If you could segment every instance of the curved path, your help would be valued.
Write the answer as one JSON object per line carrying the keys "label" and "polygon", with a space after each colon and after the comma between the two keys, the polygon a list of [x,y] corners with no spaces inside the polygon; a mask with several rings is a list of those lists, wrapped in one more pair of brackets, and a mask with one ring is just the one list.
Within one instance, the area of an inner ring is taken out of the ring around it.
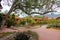
{"label": "curved path", "polygon": [[[47,26],[48,25],[44,25],[39,28],[33,29],[28,29],[30,30],[38,33],[39,37],[39,40],[60,40],[60,32],[56,30],[51,30],[46,28]],[[22,29],[21,28],[17,28],[17,30],[10,29],[6,28],[3,28],[2,32],[15,32],[20,31],[18,32],[25,30],[26,30],[26,28]],[[1,31],[0,30],[0,32],[1,32]]]}
{"label": "curved path", "polygon": [[41,28],[33,29],[31,30],[37,32],[39,36],[39,40],[60,40],[60,32],[59,32],[55,30],[46,29],[47,25],[43,25]]}

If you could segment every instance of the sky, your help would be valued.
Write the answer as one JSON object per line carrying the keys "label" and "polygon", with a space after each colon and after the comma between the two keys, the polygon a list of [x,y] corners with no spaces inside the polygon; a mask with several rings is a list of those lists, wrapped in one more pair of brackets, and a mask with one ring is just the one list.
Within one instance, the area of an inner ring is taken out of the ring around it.
{"label": "sky", "polygon": [[[1,3],[3,8],[2,11],[3,13],[7,12],[6,13],[10,10],[12,3],[10,1],[10,6],[7,5],[7,1],[2,0]],[[59,6],[58,8],[56,4],[55,6],[54,4],[53,9],[57,11],[58,12],[54,12],[54,14],[60,14],[60,10]],[[23,16],[23,14],[20,14],[20,17],[23,17],[25,14],[25,12]],[[34,10],[37,11],[39,10]],[[50,14],[52,13],[47,13]]]}
{"label": "sky", "polygon": [[10,5],[10,6],[8,6],[8,2],[6,0],[2,0],[1,2],[2,8],[3,6],[2,12],[9,11],[9,10],[11,6],[12,3],[10,2],[9,1]]}

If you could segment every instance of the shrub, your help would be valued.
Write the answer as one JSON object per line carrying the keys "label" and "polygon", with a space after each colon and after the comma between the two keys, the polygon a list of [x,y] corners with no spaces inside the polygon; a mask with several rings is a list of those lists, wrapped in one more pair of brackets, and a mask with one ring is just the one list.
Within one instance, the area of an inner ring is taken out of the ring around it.
{"label": "shrub", "polygon": [[48,24],[48,27],[46,28],[50,28],[53,27],[53,24]]}
{"label": "shrub", "polygon": [[12,22],[13,24],[12,20],[8,20],[7,19],[6,24],[9,29],[11,25],[12,27]]}
{"label": "shrub", "polygon": [[38,40],[38,36],[37,33],[33,32],[29,30],[29,31],[18,33],[15,38],[15,40],[33,40],[31,39],[35,40]]}
{"label": "shrub", "polygon": [[30,35],[24,32],[22,33],[20,33],[16,35],[15,40],[29,40],[30,39]]}
{"label": "shrub", "polygon": [[32,19],[31,18],[31,23],[30,21],[29,25],[33,25],[32,26],[36,24],[36,21]]}
{"label": "shrub", "polygon": [[6,24],[9,29],[10,27],[11,26],[15,26],[16,23],[15,16],[13,13],[12,15],[8,15],[7,19],[6,20]]}
{"label": "shrub", "polygon": [[60,28],[60,23],[55,23],[53,24],[49,24],[47,28],[55,27],[56,28]]}
{"label": "shrub", "polygon": [[3,15],[4,14],[0,13],[0,27],[1,27],[3,19]]}
{"label": "shrub", "polygon": [[45,21],[40,21],[40,24],[47,24],[47,22]]}
{"label": "shrub", "polygon": [[54,25],[54,27],[59,28],[60,28],[60,23],[58,23]]}
{"label": "shrub", "polygon": [[22,21],[20,21],[20,25],[25,25],[26,21],[24,20]]}
{"label": "shrub", "polygon": [[51,24],[58,23],[60,22],[60,20],[51,20],[53,19],[46,21],[47,24]]}
{"label": "shrub", "polygon": [[27,33],[31,34],[33,40],[38,40],[38,34],[35,32],[28,30]]}

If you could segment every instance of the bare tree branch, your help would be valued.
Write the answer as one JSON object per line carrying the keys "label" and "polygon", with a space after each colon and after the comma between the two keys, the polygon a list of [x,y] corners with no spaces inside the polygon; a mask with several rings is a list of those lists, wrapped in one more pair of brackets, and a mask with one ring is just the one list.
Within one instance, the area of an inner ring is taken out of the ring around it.
{"label": "bare tree branch", "polygon": [[52,12],[57,12],[55,11],[47,11],[43,13],[35,12],[30,13],[32,14],[38,14],[42,15]]}

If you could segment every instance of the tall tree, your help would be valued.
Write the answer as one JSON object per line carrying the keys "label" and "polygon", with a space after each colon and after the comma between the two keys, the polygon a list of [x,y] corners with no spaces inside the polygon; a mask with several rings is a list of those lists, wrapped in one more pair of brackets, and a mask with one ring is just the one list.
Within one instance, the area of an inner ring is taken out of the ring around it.
{"label": "tall tree", "polygon": [[[8,13],[7,14],[7,18],[9,14],[10,16],[10,13],[16,10],[16,9],[20,9],[21,10],[27,14],[29,15],[34,14],[41,14],[41,15],[51,12],[55,12],[52,7],[54,7],[52,6],[58,2],[55,0],[14,0],[12,5]],[[36,10],[37,9],[40,11],[36,12],[32,12],[32,10]]]}
{"label": "tall tree", "polygon": [[[19,1],[15,0],[14,1],[9,12],[7,13],[9,14],[13,11],[17,10],[15,9],[20,9],[21,10],[27,14],[29,15],[34,14],[45,14],[50,12],[54,12],[54,10],[52,8],[55,3],[56,3],[55,0],[17,0]],[[30,11],[34,10],[37,9],[40,11],[38,12],[32,12]]]}

